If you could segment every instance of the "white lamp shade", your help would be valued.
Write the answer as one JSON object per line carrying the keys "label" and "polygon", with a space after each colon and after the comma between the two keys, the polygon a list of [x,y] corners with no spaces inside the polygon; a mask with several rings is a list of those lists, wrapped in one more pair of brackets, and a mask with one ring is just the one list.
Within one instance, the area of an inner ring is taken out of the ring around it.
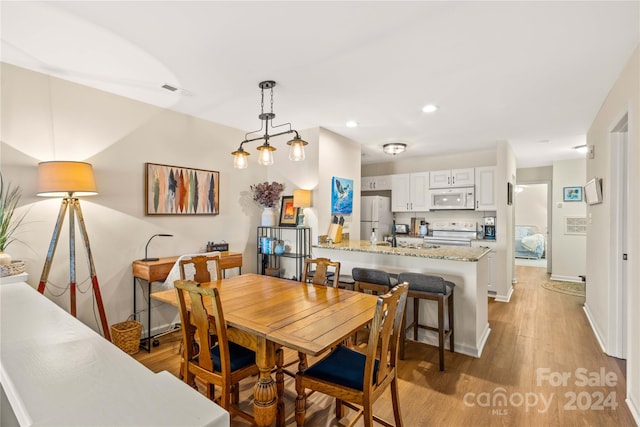
{"label": "white lamp shade", "polygon": [[98,194],[91,164],[83,162],[65,161],[52,161],[48,162],[41,162],[38,166],[38,196],[63,197],[70,195],[79,196],[89,196]]}

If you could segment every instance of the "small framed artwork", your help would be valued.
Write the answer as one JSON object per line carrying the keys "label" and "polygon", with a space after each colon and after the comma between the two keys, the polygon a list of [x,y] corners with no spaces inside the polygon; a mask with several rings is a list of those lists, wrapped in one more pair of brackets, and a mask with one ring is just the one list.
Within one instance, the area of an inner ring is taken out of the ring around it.
{"label": "small framed artwork", "polygon": [[219,171],[197,169],[184,167],[150,163],[145,163],[145,215],[219,215]]}
{"label": "small framed artwork", "polygon": [[514,187],[512,183],[511,182],[507,182],[507,205],[512,205],[513,203],[513,199]]}
{"label": "small framed artwork", "polygon": [[563,187],[563,201],[568,202],[581,202],[582,200],[582,189],[581,185],[576,187]]}
{"label": "small framed artwork", "polygon": [[298,223],[299,208],[294,207],[293,196],[282,196],[279,226],[290,227],[296,227]]}

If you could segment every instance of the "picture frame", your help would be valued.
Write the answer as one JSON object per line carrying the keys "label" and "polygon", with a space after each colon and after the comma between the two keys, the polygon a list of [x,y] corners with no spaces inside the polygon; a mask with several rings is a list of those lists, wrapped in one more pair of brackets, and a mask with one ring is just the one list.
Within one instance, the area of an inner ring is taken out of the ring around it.
{"label": "picture frame", "polygon": [[177,166],[152,163],[146,162],[145,167],[145,215],[149,216],[162,215],[219,215],[219,203],[220,173],[216,171]]}
{"label": "picture frame", "polygon": [[580,186],[576,186],[572,187],[563,187],[563,202],[581,202],[583,199],[583,194],[582,196],[583,188]]}
{"label": "picture frame", "polygon": [[279,226],[284,227],[296,227],[298,224],[299,208],[294,207],[293,203],[294,199],[293,195],[289,196],[283,196],[281,202],[280,218],[279,222]]}
{"label": "picture frame", "polygon": [[353,208],[353,188],[354,190],[353,180],[344,178],[332,177],[331,204],[332,202],[331,214],[352,214]]}
{"label": "picture frame", "polygon": [[513,203],[514,186],[513,185],[511,182],[507,182],[507,205],[512,205]]}

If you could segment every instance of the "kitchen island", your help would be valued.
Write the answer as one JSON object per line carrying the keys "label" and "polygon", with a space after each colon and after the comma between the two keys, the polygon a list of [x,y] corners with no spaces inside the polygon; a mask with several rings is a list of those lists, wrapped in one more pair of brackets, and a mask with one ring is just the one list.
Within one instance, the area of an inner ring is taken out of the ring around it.
{"label": "kitchen island", "polygon": [[[454,295],[454,343],[456,352],[479,358],[490,333],[488,318],[488,304],[487,289],[489,277],[487,256],[491,250],[487,248],[453,246],[393,247],[383,244],[371,245],[370,241],[345,241],[340,243],[321,243],[313,246],[313,257],[325,257],[341,263],[341,274],[350,274],[354,267],[382,269],[390,273],[400,273],[406,271],[437,275],[455,284]],[[436,302],[422,300],[420,306],[420,324],[437,325],[437,309]],[[417,340],[437,346],[437,334],[420,328]],[[407,316],[413,317],[413,304],[407,304]],[[411,331],[409,337],[413,336]]]}

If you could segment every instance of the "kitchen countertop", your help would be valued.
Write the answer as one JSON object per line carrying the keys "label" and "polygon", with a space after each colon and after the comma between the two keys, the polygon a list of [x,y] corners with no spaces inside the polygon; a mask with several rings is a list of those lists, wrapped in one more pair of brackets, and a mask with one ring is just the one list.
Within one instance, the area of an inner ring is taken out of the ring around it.
{"label": "kitchen countertop", "polygon": [[398,247],[394,248],[389,245],[381,244],[372,247],[371,243],[366,240],[353,241],[344,241],[340,243],[333,243],[329,244],[325,243],[314,245],[314,247],[347,251],[373,253],[417,257],[436,259],[441,259],[468,262],[475,262],[492,251],[491,249],[478,247],[436,245],[431,247],[415,248]]}

